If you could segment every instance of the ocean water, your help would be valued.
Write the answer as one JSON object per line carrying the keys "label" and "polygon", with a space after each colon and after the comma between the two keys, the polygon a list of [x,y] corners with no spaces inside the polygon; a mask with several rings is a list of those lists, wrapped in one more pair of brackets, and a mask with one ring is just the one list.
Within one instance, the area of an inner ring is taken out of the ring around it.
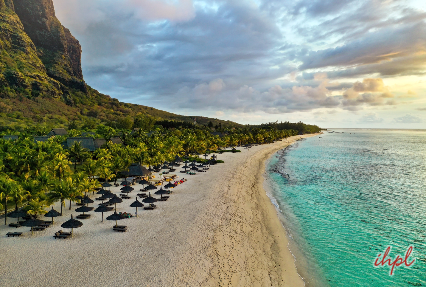
{"label": "ocean water", "polygon": [[[269,175],[266,181],[274,201],[279,208],[282,221],[290,237],[290,248],[295,256],[298,272],[309,286],[426,286],[426,131],[406,130],[367,130],[347,129],[329,133],[299,141],[294,145],[276,154],[268,163],[267,170]],[[409,245],[414,247],[409,261],[416,260],[410,267],[399,266],[394,268],[394,275],[389,275],[391,267],[387,266],[374,267],[374,263],[379,253],[383,254],[388,246],[392,248],[387,258],[394,260],[397,255],[404,258]]]}

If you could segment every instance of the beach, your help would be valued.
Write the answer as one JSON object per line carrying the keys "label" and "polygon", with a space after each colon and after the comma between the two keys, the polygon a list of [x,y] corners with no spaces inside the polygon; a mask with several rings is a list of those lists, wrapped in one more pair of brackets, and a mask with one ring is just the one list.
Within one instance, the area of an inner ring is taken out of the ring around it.
{"label": "beach", "polygon": [[[241,148],[241,153],[225,153],[217,156],[226,163],[212,166],[208,172],[191,175],[176,172],[180,180],[183,176],[189,180],[174,189],[168,201],[158,202],[156,210],[138,210],[138,217],[122,220],[119,224],[127,225],[129,231],[121,233],[111,230],[116,221],[101,221],[101,214],[92,212],[91,219],[82,220],[84,226],[74,230],[73,238],[62,240],[53,238],[54,233],[61,229],[60,224],[69,219],[71,214],[78,215],[73,211],[77,205],[72,204],[72,211],[68,211],[69,201],[64,208],[64,216],[55,218],[55,224],[43,231],[31,233],[28,227],[12,228],[0,225],[0,249],[2,256],[0,263],[1,286],[115,286],[119,285],[128,286],[303,286],[304,282],[297,272],[292,255],[288,248],[288,241],[274,206],[263,189],[265,162],[277,151],[284,148],[298,139],[312,135],[292,137],[272,144],[257,146],[247,149]],[[136,213],[129,205],[134,201],[137,192],[133,191],[128,199],[117,205],[117,211]],[[24,231],[21,237],[8,238],[5,234],[10,231]],[[119,187],[111,187],[112,192],[119,192]],[[60,211],[60,206],[57,202],[53,207]],[[17,221],[10,218],[8,223]],[[135,185],[137,189],[143,186]]]}

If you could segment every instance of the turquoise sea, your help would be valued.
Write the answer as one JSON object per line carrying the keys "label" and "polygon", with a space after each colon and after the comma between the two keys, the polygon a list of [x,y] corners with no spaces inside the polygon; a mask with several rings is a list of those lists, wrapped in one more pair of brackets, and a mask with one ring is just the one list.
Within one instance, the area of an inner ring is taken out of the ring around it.
{"label": "turquoise sea", "polygon": [[[298,271],[308,286],[426,286],[426,130],[387,130],[337,129],[332,133],[326,132],[322,135],[305,139],[278,153],[268,163],[267,169],[269,176],[266,182],[273,201],[280,210],[281,219],[290,237],[290,249],[294,254]],[[390,276],[390,266],[375,267],[374,262],[380,252],[382,255],[388,246],[393,247],[387,258],[394,260],[397,254],[404,258],[409,245],[414,248],[409,261],[416,260],[409,268],[404,265],[395,268],[394,275]]]}

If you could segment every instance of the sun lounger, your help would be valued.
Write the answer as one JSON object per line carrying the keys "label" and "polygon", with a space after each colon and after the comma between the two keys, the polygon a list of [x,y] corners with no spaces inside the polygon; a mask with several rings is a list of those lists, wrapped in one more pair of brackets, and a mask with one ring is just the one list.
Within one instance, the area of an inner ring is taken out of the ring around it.
{"label": "sun lounger", "polygon": [[53,237],[56,239],[57,238],[61,239],[65,239],[71,237],[72,235],[72,233],[68,232],[64,232],[61,230],[58,231],[58,233],[57,231]]}
{"label": "sun lounger", "polygon": [[81,215],[77,215],[76,218],[79,219],[86,219],[91,217],[91,215],[89,214],[79,214]]}
{"label": "sun lounger", "polygon": [[128,228],[126,227],[128,226],[120,225],[114,225],[113,228],[124,229]]}
{"label": "sun lounger", "polygon": [[10,223],[9,226],[11,227],[15,227],[16,228],[21,227],[21,224],[17,223]]}
{"label": "sun lounger", "polygon": [[113,226],[113,230],[119,232],[126,232],[127,230],[127,226]]}
{"label": "sun lounger", "polygon": [[152,210],[156,208],[156,205],[151,203],[151,204],[148,205],[150,206],[145,206],[144,209],[147,210]]}
{"label": "sun lounger", "polygon": [[18,237],[22,235],[22,232],[8,232],[6,235],[9,237],[13,237],[18,236]]}
{"label": "sun lounger", "polygon": [[42,226],[35,226],[30,229],[33,231],[42,231],[46,229],[46,227]]}

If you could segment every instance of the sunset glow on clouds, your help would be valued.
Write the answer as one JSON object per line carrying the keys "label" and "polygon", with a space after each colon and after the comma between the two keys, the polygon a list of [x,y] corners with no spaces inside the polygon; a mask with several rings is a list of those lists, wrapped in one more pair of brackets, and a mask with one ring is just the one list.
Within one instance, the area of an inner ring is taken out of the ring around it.
{"label": "sunset glow on clouds", "polygon": [[263,0],[254,1],[128,0],[76,0],[72,1],[54,0],[58,18],[81,41],[83,52],[83,72],[87,83],[102,92],[126,102],[141,104],[177,113],[218,117],[244,123],[257,123],[271,121],[302,121],[326,127],[363,127],[424,128],[426,120],[426,46],[425,5],[419,2],[394,0],[380,1],[299,0],[293,1]]}

